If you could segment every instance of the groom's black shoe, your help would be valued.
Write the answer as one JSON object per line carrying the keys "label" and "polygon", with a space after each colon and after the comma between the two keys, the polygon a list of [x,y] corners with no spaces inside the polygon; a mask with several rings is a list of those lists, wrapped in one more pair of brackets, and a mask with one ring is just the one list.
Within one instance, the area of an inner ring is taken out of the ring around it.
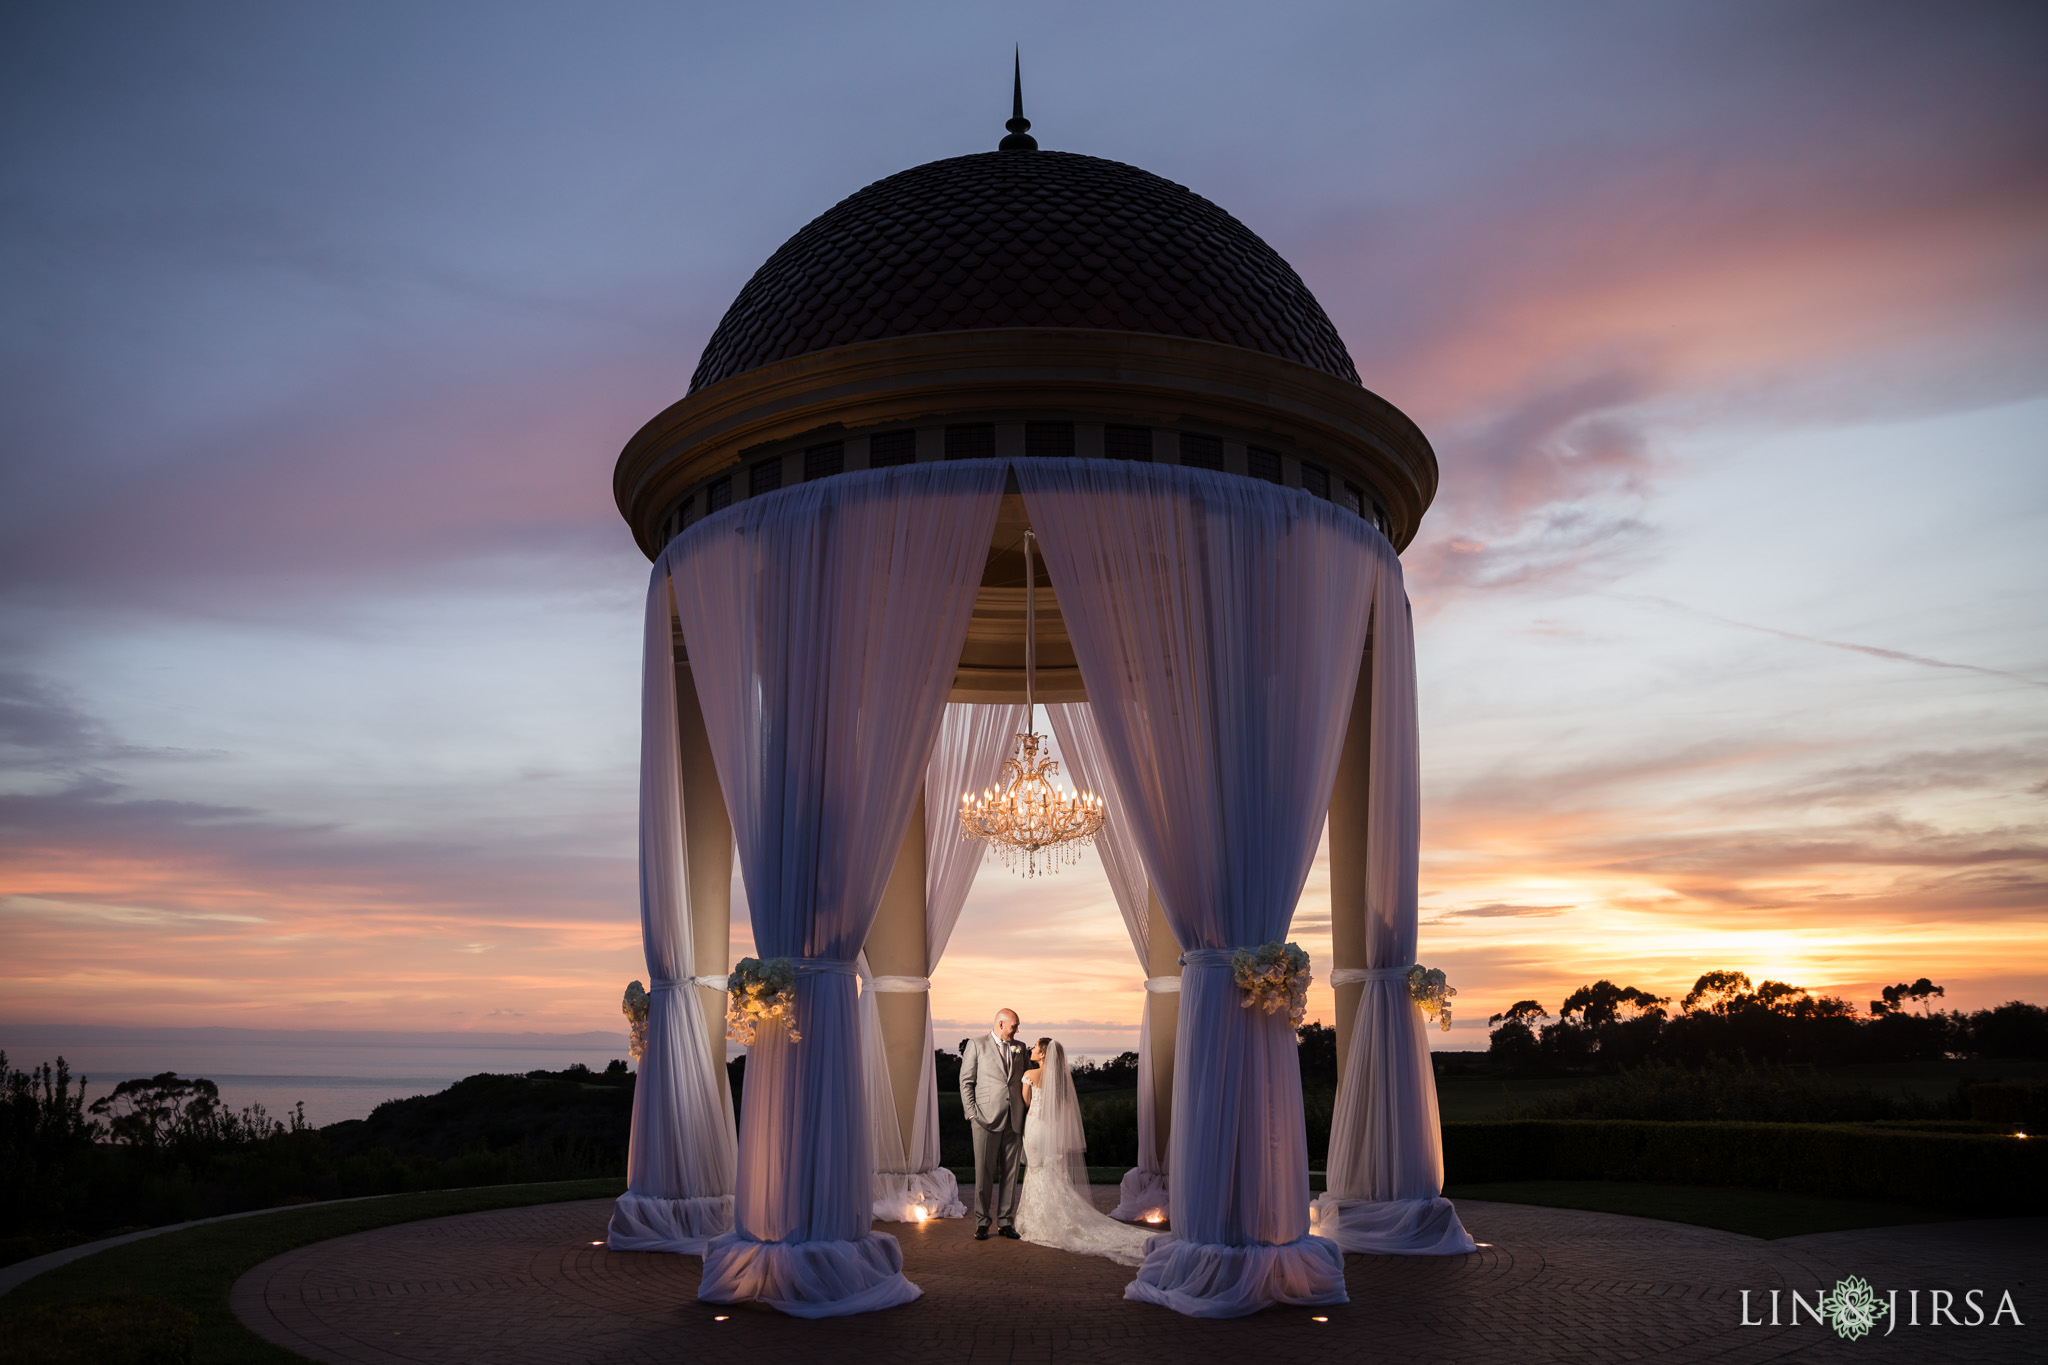
{"label": "groom's black shoe", "polygon": [[974,1234],[974,1240],[981,1241],[987,1240],[989,1236],[989,1227],[985,1224],[976,1226]]}
{"label": "groom's black shoe", "polygon": [[999,1235],[1005,1238],[1015,1240],[1020,1239],[1020,1235],[1012,1226],[1003,1226],[998,1229]]}

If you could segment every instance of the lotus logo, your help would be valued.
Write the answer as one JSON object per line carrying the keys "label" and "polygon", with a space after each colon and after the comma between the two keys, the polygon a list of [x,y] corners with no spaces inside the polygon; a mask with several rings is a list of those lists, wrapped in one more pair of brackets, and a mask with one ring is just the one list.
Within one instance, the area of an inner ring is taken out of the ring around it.
{"label": "lotus logo", "polygon": [[[1797,1289],[1741,1290],[1741,1327],[1828,1326],[1843,1340],[1860,1340],[1885,1323],[1882,1335],[1889,1337],[1899,1328],[1937,1327],[2024,1326],[2009,1290],[2000,1291],[1995,1308],[1989,1302],[1990,1292],[1977,1287],[1959,1292],[1945,1289],[1878,1290],[1859,1275],[1839,1278],[1832,1289],[1810,1295]],[[1752,1295],[1768,1296],[1768,1317],[1762,1303],[1752,1305]],[[1789,1320],[1780,1315],[1789,1297]]]}
{"label": "lotus logo", "polygon": [[1822,1297],[1821,1308],[1827,1320],[1839,1337],[1856,1340],[1867,1334],[1888,1311],[1887,1306],[1879,1301],[1874,1289],[1860,1276],[1851,1276],[1837,1281],[1833,1291]]}

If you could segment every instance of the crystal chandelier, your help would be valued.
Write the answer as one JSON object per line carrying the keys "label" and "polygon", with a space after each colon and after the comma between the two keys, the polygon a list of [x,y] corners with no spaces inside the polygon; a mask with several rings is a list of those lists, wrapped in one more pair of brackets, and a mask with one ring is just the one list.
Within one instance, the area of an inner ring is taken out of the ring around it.
{"label": "crystal chandelier", "polygon": [[1001,856],[1006,866],[1028,877],[1055,872],[1061,864],[1070,864],[1101,829],[1107,812],[1100,798],[1091,793],[1064,794],[1054,782],[1060,765],[1046,754],[1043,737],[1035,733],[1035,570],[1033,562],[1034,535],[1027,530],[1024,539],[1026,590],[1026,670],[1027,732],[1018,735],[1015,755],[1005,760],[998,784],[979,795],[963,793],[960,816],[961,837],[980,840]]}

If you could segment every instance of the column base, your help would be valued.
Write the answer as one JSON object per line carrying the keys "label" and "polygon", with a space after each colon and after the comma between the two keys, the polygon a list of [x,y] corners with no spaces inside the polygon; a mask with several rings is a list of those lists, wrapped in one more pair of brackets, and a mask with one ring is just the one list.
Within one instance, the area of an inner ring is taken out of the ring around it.
{"label": "column base", "polygon": [[1109,1216],[1122,1221],[1135,1223],[1162,1222],[1170,1217],[1169,1183],[1166,1173],[1135,1168],[1126,1173],[1121,1179],[1118,1205]]}
{"label": "column base", "polygon": [[616,1201],[607,1232],[607,1249],[615,1251],[648,1251],[703,1256],[711,1239],[730,1230],[733,1217],[732,1194],[691,1198],[669,1198],[638,1194],[629,1190]]}
{"label": "column base", "polygon": [[906,1173],[876,1171],[872,1174],[873,1196],[872,1217],[877,1221],[916,1222],[934,1218],[959,1218],[965,1216],[966,1209],[960,1197],[956,1177],[943,1166],[929,1171]]}
{"label": "column base", "polygon": [[1333,1243],[1311,1235],[1287,1244],[1236,1246],[1190,1243],[1170,1231],[1151,1239],[1136,1278],[1125,1290],[1126,1300],[1156,1304],[1196,1318],[1228,1318],[1248,1315],[1274,1304],[1325,1305],[1349,1302],[1344,1283],[1343,1252]]}
{"label": "column base", "polygon": [[921,1289],[903,1277],[901,1247],[892,1235],[872,1233],[850,1241],[758,1242],[736,1231],[717,1236],[706,1251],[698,1300],[717,1303],[759,1301],[797,1318],[826,1318],[875,1311],[905,1304],[921,1296]]}
{"label": "column base", "polygon": [[1325,1194],[1310,1205],[1312,1234],[1332,1241],[1348,1253],[1391,1255],[1462,1255],[1476,1250],[1476,1244],[1459,1221],[1451,1201],[1442,1197],[1381,1201],[1347,1199]]}

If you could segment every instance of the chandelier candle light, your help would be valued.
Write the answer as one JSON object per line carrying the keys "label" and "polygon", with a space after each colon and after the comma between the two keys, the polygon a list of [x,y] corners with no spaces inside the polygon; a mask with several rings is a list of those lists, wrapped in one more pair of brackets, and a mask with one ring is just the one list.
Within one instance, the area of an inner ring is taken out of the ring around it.
{"label": "chandelier candle light", "polygon": [[1065,794],[1053,783],[1060,766],[1044,749],[1045,737],[1035,733],[1035,537],[1027,530],[1024,537],[1026,630],[1026,680],[1027,731],[1018,735],[1016,754],[1004,762],[999,786],[987,789],[979,796],[964,792],[959,816],[962,837],[984,841],[1012,870],[1033,878],[1042,870],[1037,858],[1045,854],[1044,872],[1053,873],[1060,864],[1070,864],[1101,829],[1107,814],[1102,800],[1092,793]]}

